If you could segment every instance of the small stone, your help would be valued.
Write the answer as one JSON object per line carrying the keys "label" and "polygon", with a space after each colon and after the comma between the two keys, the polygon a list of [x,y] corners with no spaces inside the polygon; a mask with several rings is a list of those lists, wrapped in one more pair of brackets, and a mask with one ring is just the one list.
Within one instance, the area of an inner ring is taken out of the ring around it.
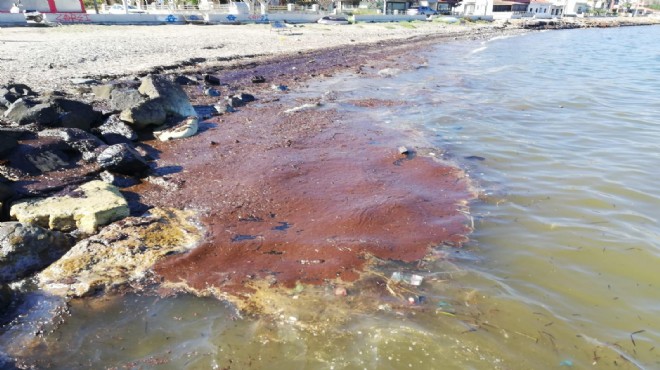
{"label": "small stone", "polygon": [[209,74],[205,74],[204,77],[203,76],[205,82],[211,85],[216,85],[216,86],[221,84],[221,82],[219,78],[215,76]]}
{"label": "small stone", "polygon": [[208,96],[215,97],[220,96],[220,92],[217,90],[213,88],[208,88],[203,92]]}
{"label": "small stone", "polygon": [[262,83],[266,82],[266,80],[263,76],[257,75],[259,76],[254,76],[251,81],[253,82],[251,83]]}

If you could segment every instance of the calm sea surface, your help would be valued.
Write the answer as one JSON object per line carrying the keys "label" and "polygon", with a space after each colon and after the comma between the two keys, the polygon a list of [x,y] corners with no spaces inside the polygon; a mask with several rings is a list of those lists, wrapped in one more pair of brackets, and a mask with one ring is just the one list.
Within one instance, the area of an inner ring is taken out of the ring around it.
{"label": "calm sea surface", "polygon": [[[447,44],[427,51],[428,66],[388,78],[372,79],[343,76],[310,87],[302,95],[319,96],[330,89],[339,97],[332,106],[353,111],[355,119],[368,119],[402,131],[402,144],[429,148],[467,170],[481,196],[471,206],[475,229],[471,242],[458,252],[446,249],[451,258],[437,262],[424,272],[425,310],[400,312],[386,304],[371,313],[348,305],[335,325],[317,325],[325,316],[310,313],[317,307],[301,305],[294,311],[282,313],[282,321],[241,317],[219,300],[184,297],[161,299],[139,296],[93,303],[73,302],[72,315],[59,329],[23,352],[29,362],[47,359],[55,369],[120,367],[170,369],[252,368],[287,369],[556,369],[561,368],[660,369],[660,99],[660,26],[542,32],[509,38]],[[364,109],[352,106],[351,100],[366,98],[406,101],[406,105]],[[8,349],[20,342],[20,334],[12,332],[3,335],[0,348]],[[316,294],[311,289],[300,293],[300,301]]]}

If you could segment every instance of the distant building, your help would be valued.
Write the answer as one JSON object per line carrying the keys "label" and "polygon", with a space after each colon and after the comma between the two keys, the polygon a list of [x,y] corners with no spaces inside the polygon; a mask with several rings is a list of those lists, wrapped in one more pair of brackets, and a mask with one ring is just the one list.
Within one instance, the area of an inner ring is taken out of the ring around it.
{"label": "distant building", "polygon": [[493,0],[464,0],[457,4],[456,8],[454,9],[454,13],[462,16],[483,17],[492,17],[493,13]]}

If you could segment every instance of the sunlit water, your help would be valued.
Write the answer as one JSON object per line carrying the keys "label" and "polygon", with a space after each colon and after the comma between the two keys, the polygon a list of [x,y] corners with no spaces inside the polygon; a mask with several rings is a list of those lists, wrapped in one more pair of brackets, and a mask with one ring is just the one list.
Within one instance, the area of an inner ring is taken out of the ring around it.
{"label": "sunlit water", "polygon": [[[402,131],[402,144],[445,149],[433,151],[467,169],[482,194],[471,206],[475,227],[471,242],[447,261],[440,260],[425,267],[423,284],[414,292],[424,294],[425,301],[408,309],[394,300],[370,308],[359,306],[359,299],[336,297],[326,288],[308,288],[291,295],[291,309],[274,318],[243,317],[218,300],[189,297],[160,298],[137,296],[71,304],[72,315],[57,330],[32,344],[34,351],[24,351],[28,363],[60,369],[113,367],[173,369],[250,368],[287,369],[449,369],[660,368],[660,283],[660,192],[657,181],[660,167],[660,27],[625,28],[543,32],[510,38],[440,45],[427,53],[428,67],[403,72],[391,78],[368,79],[345,75],[309,87],[303,94],[314,97],[333,90],[338,99],[329,106],[352,111],[353,119],[367,119]],[[406,102],[402,105],[365,110],[351,105],[350,101],[367,97]],[[16,354],[17,336],[11,331],[3,336],[2,347]]]}

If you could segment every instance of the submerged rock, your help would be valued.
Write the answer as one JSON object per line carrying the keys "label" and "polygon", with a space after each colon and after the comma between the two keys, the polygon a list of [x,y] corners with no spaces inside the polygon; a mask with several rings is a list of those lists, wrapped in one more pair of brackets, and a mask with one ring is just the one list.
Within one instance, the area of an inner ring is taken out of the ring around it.
{"label": "submerged rock", "polygon": [[52,230],[71,231],[77,229],[84,233],[90,234],[96,231],[98,227],[123,218],[129,216],[129,208],[127,202],[115,187],[102,181],[95,180],[87,183],[79,187],[73,194],[48,198],[23,200],[13,204],[10,209],[10,216],[24,223],[35,224]]}
{"label": "submerged rock", "polygon": [[154,208],[149,214],[142,217],[130,217],[105,227],[96,235],[78,243],[65,255],[38,275],[39,286],[46,291],[56,295],[78,297],[134,282],[138,283],[147,277],[152,267],[160,258],[173,253],[182,252],[193,247],[201,240],[202,231],[197,225],[197,220],[194,212],[171,209]]}
{"label": "submerged rock", "polygon": [[48,230],[35,225],[23,224],[19,222],[2,222],[0,226],[0,282],[11,282],[25,277],[35,271],[43,268],[55,261],[68,251],[73,244],[73,239],[64,233]]}

